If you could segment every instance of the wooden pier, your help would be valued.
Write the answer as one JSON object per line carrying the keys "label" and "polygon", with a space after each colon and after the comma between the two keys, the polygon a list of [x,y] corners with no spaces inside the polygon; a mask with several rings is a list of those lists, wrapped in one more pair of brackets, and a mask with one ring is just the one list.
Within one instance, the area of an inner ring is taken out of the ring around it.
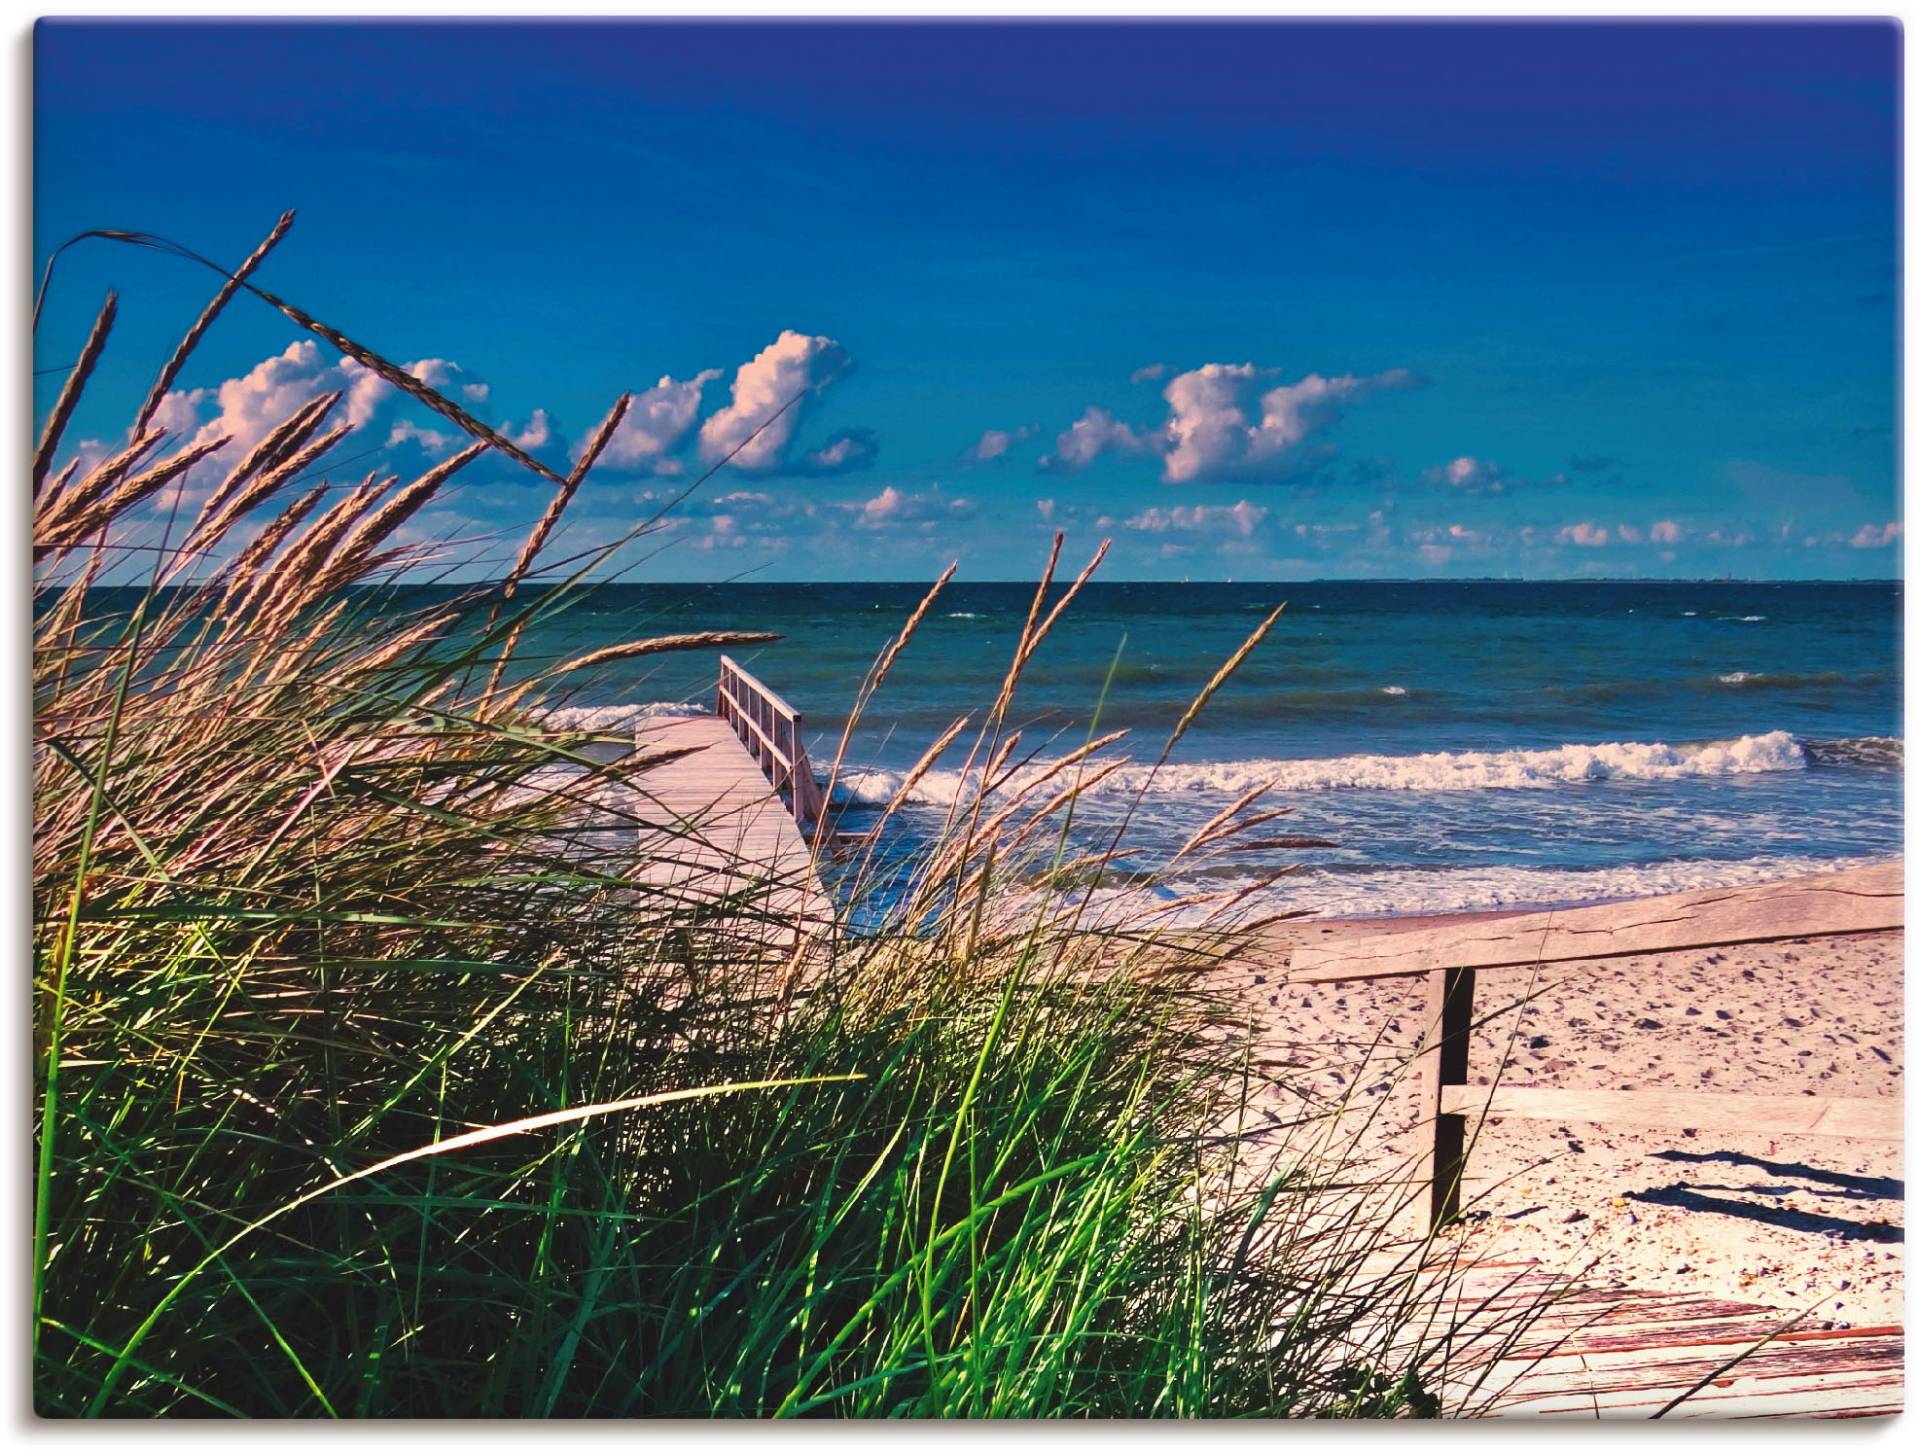
{"label": "wooden pier", "polygon": [[648,824],[639,830],[637,878],[672,892],[683,906],[724,908],[729,928],[754,939],[768,956],[788,955],[805,940],[831,929],[834,906],[818,871],[818,854],[825,846],[808,836],[826,831],[824,798],[807,757],[799,715],[734,661],[724,659],[716,713],[643,719],[636,729],[636,745],[645,755],[670,754],[673,758],[646,774],[634,815]]}

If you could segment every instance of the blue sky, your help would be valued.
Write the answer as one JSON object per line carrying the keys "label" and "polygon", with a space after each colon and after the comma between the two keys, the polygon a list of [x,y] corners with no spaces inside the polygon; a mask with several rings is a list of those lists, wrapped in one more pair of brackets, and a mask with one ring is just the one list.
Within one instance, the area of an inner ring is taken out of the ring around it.
{"label": "blue sky", "polygon": [[[642,402],[574,511],[574,542],[616,537],[799,394],[647,544],[639,578],[923,578],[957,555],[968,578],[1028,578],[1057,526],[1077,553],[1111,535],[1110,578],[1649,575],[1841,578],[1898,574],[1898,31],[1890,25],[443,25],[42,22],[36,33],[35,260],[88,226],[147,230],[236,262],[289,206],[300,220],[260,274],[263,284],[461,396],[558,468],[623,389]],[[154,253],[90,241],[63,256],[36,340],[36,369],[69,362],[106,287],[121,289],[121,323],[74,438],[111,440],[212,288],[211,274]],[[264,305],[233,306],[195,356],[165,417],[182,430],[257,427],[268,411],[353,379]],[[487,459],[413,527],[468,572],[489,572],[507,535],[545,507],[549,484],[502,459]],[[442,419],[366,389],[341,472],[419,472],[451,444]]]}

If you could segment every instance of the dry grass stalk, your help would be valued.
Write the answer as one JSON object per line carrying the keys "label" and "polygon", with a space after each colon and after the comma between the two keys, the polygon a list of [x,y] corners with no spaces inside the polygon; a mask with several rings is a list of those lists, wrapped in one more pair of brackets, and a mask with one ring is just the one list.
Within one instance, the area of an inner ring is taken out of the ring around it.
{"label": "dry grass stalk", "polygon": [[881,825],[891,818],[910,797],[913,791],[945,750],[966,726],[969,718],[963,716],[949,725],[912,766],[890,798],[883,814]]}
{"label": "dry grass stalk", "polygon": [[66,426],[104,347],[117,313],[117,294],[109,290],[79,357],[69,373],[44,427],[33,458],[32,473],[35,495],[39,494]]}
{"label": "dry grass stalk", "polygon": [[575,466],[527,537],[503,585],[503,599],[511,599],[521,582],[592,467],[606,447],[631,404],[631,393],[623,393],[592,435]]}
{"label": "dry grass stalk", "polygon": [[1056,622],[1073,601],[1103,561],[1111,546],[1111,539],[1102,541],[1089,561],[1054,606],[1045,619],[1024,643],[1025,658],[1020,662],[1024,665],[1048,634]]}
{"label": "dry grass stalk", "polygon": [[896,659],[913,637],[931,606],[958,569],[958,559],[949,564],[917,605],[900,631],[884,650],[872,672],[870,690],[877,690],[884,682]]}
{"label": "dry grass stalk", "polygon": [[783,638],[777,633],[745,631],[706,631],[655,637],[605,647],[569,661],[555,668],[553,674],[563,674],[639,657],[681,650],[739,647],[773,642]]}
{"label": "dry grass stalk", "polygon": [[291,209],[282,215],[270,233],[221,287],[191,327],[157,377],[136,417],[132,431],[138,433],[151,418],[187,360],[205,333],[243,283],[285,235],[293,223],[295,215]]}
{"label": "dry grass stalk", "polygon": [[[1130,733],[1124,727],[1086,742],[1050,764],[1028,781],[1022,783],[1009,806],[1016,809],[1042,787],[1081,761],[1116,743]],[[1005,781],[992,781],[990,772],[987,794],[994,792]]]}
{"label": "dry grass stalk", "polygon": [[1019,677],[1030,657],[1028,642],[1032,637],[1054,575],[1064,542],[1064,531],[1056,531],[1052,540],[1049,554],[1016,645],[1010,665],[988,719],[987,729],[991,730],[999,723],[1011,702]]}
{"label": "dry grass stalk", "polygon": [[270,430],[211,493],[202,507],[199,524],[216,516],[246,481],[260,471],[270,469],[303,443],[344,395],[342,390],[333,390],[312,399]]}
{"label": "dry grass stalk", "polygon": [[1284,602],[1270,613],[1247,639],[1217,671],[1185,711],[1173,730],[1156,766],[1164,761],[1211,699],[1264,639],[1287,607]]}
{"label": "dry grass stalk", "polygon": [[37,533],[68,533],[81,522],[78,517],[111,491],[117,482],[166,438],[164,431],[152,430],[136,438],[122,450],[99,463],[76,484],[71,482],[79,461],[77,455],[36,501],[35,526]]}
{"label": "dry grass stalk", "polygon": [[[992,783],[1010,778],[1012,772],[1008,768],[1007,763],[1017,749],[1023,737],[1022,731],[1016,730],[1008,735],[988,763],[982,774],[985,781]],[[991,783],[987,789],[993,790]]]}
{"label": "dry grass stalk", "polygon": [[1196,830],[1169,860],[1169,865],[1178,862],[1190,853],[1201,848],[1224,826],[1230,823],[1262,796],[1274,789],[1278,781],[1277,776],[1249,789]]}
{"label": "dry grass stalk", "polygon": [[101,512],[111,519],[135,506],[231,442],[231,435],[221,435],[184,449],[144,472],[126,481],[101,503]]}
{"label": "dry grass stalk", "polygon": [[281,298],[248,282],[242,284],[303,328],[324,339],[338,351],[360,363],[388,383],[444,417],[475,438],[487,443],[532,471],[560,486],[567,481],[514,443],[400,367]]}
{"label": "dry grass stalk", "polygon": [[330,490],[330,484],[322,483],[297,500],[272,521],[223,571],[227,581],[222,599],[215,612],[217,618],[243,608],[247,600],[265,578],[264,567],[289,536],[312,512]]}
{"label": "dry grass stalk", "polygon": [[[836,747],[834,758],[825,783],[823,799],[830,802],[840,780],[848,746],[865,710],[897,658],[914,636],[933,603],[957,570],[959,561],[955,558],[946,568],[912,611],[903,627],[885,649],[857,693]],[[814,869],[818,870],[820,853],[831,833],[821,832],[816,834],[813,851]],[[865,862],[870,865],[878,835],[869,835]]]}
{"label": "dry grass stalk", "polygon": [[[501,602],[512,600],[520,583],[538,555],[580,486],[608,444],[631,405],[632,395],[628,391],[620,396],[590,438],[571,472],[525,541],[504,583]],[[517,648],[523,629],[523,622],[515,622],[492,666],[485,694],[490,697],[497,691],[502,677]],[[498,617],[499,604],[489,614],[490,622]]]}
{"label": "dry grass stalk", "polygon": [[476,443],[431,468],[417,480],[398,491],[348,534],[328,565],[321,586],[322,590],[346,581],[358,573],[369,554],[424,506],[450,477],[486,450],[485,443]]}
{"label": "dry grass stalk", "polygon": [[350,425],[343,424],[327,432],[256,476],[230,497],[222,508],[210,515],[203,509],[201,519],[190,532],[187,543],[190,550],[202,541],[222,537],[241,518],[279,491],[283,486],[303,475],[353,430]]}
{"label": "dry grass stalk", "polygon": [[267,577],[267,587],[250,603],[253,612],[275,629],[281,628],[311,600],[331,550],[397,480],[397,475],[376,482],[377,475],[370,472],[358,487],[322,515],[292,547]]}

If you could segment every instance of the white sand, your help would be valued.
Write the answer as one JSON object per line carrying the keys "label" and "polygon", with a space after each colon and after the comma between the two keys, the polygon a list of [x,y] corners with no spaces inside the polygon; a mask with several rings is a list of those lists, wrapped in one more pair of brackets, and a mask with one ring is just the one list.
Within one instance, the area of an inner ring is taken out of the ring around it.
{"label": "white sand", "polygon": [[[1900,1143],[1772,1133],[1764,1122],[1734,1133],[1495,1120],[1483,1125],[1469,1161],[1466,1220],[1447,1234],[1478,1260],[1535,1259],[1598,1283],[1701,1293],[1752,1304],[1812,1310],[1807,1327],[1898,1324],[1902,1318],[1902,1156]],[[1507,1054],[1503,1083],[1558,1088],[1699,1089],[1702,1093],[1898,1097],[1903,1093],[1902,933],[1620,959],[1556,969],[1533,984],[1534,1001],[1513,1007],[1528,991],[1527,971],[1480,973],[1475,1016],[1510,1008],[1475,1033],[1471,1076],[1484,1085]],[[1356,1144],[1376,1165],[1403,1163],[1417,1109],[1414,1083],[1402,1066],[1419,1026],[1420,979],[1288,986],[1270,969],[1251,984],[1276,1085],[1255,1106],[1255,1120],[1277,1125],[1300,1119],[1303,1089],[1335,1102],[1382,1107]],[[1299,924],[1292,936],[1404,930],[1427,923],[1403,921]]]}

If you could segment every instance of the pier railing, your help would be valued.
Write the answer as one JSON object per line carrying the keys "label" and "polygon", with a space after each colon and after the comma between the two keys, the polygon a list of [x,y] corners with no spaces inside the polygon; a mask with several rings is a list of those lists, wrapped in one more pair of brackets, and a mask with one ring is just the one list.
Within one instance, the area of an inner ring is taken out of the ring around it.
{"label": "pier railing", "polygon": [[716,708],[718,715],[731,726],[804,831],[821,823],[826,811],[825,795],[810,763],[805,744],[802,717],[783,698],[730,658],[721,656]]}
{"label": "pier railing", "polygon": [[1888,864],[1737,889],[1718,889],[1303,946],[1293,951],[1287,980],[1300,983],[1424,976],[1427,989],[1415,1064],[1420,1076],[1422,1146],[1412,1182],[1430,1181],[1429,1228],[1456,1217],[1473,1126],[1490,1117],[1737,1132],[1757,1128],[1772,1133],[1899,1139],[1902,1132],[1900,1099],[1712,1094],[1687,1091],[1552,1089],[1496,1084],[1490,1088],[1469,1084],[1469,1061],[1476,974],[1487,971],[1538,970],[1555,964],[1897,930],[1903,925],[1902,867]]}

